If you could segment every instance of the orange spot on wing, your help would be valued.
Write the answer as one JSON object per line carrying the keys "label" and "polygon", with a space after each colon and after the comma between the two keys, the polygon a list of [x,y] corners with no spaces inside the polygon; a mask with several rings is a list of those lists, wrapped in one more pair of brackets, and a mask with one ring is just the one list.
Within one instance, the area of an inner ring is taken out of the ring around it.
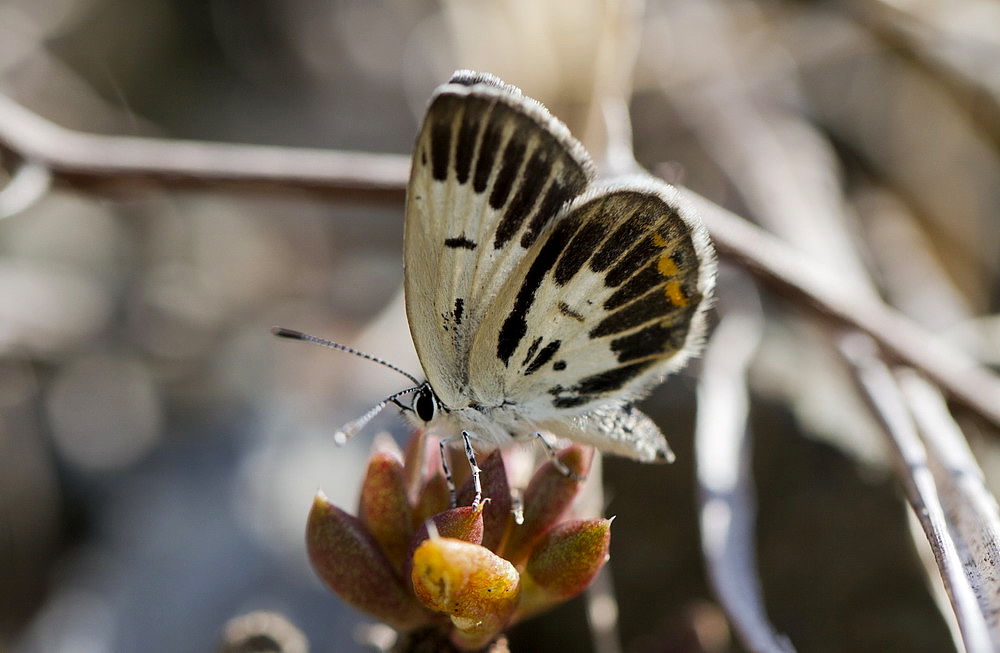
{"label": "orange spot on wing", "polygon": [[[678,274],[680,271],[677,265],[670,255],[665,238],[660,233],[653,233],[653,243],[665,249],[657,261],[657,270],[663,276],[668,278]],[[684,294],[679,281],[668,281],[665,285],[664,292],[668,300],[675,306],[684,306],[690,301]]]}
{"label": "orange spot on wing", "polygon": [[689,301],[682,291],[680,283],[676,281],[666,283],[664,291],[669,301],[676,306],[685,306]]}
{"label": "orange spot on wing", "polygon": [[667,254],[659,258],[657,267],[661,275],[666,276],[671,276],[677,274],[679,271],[673,260]]}

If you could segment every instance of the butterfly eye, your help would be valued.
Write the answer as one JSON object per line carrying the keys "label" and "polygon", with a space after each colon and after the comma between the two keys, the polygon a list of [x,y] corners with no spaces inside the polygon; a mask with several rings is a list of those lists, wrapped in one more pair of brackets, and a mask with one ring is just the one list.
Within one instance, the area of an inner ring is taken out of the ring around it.
{"label": "butterfly eye", "polygon": [[413,409],[419,418],[425,422],[430,422],[434,417],[437,411],[437,403],[433,391],[430,386],[425,384],[418,392],[413,403]]}

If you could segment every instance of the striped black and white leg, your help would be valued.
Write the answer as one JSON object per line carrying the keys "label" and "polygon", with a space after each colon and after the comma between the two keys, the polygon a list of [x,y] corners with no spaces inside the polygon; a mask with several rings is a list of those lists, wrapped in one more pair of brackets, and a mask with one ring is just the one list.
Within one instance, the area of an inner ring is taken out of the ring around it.
{"label": "striped black and white leg", "polygon": [[461,435],[444,438],[439,442],[442,466],[449,492],[451,508],[457,507],[457,494],[453,476],[447,461],[447,445],[461,438],[464,444],[466,456],[470,466],[473,481],[474,493],[473,507],[477,507],[482,499],[482,489],[480,475],[481,470],[477,464],[471,441],[472,435],[467,431],[463,431]]}
{"label": "striped black and white leg", "polygon": [[572,472],[559,457],[554,447],[544,436],[541,432],[535,432],[533,435],[539,440],[545,449],[550,460],[559,472],[571,479],[578,482],[584,482],[586,479]]}

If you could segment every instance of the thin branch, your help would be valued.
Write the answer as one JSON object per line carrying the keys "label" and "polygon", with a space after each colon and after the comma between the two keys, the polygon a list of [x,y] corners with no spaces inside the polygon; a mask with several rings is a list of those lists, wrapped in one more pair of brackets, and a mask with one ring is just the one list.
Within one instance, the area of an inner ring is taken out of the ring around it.
{"label": "thin branch", "polygon": [[1000,510],[984,479],[984,475],[975,458],[962,431],[949,412],[937,388],[911,370],[903,368],[894,370],[897,381],[925,445],[946,516],[966,575],[977,597],[981,613],[995,646],[1000,646],[1000,580],[995,573],[1000,560]]}
{"label": "thin branch", "polygon": [[940,387],[955,401],[1000,427],[1000,378],[984,368],[963,352],[938,339],[894,309],[865,293],[857,293],[850,284],[840,283],[836,274],[815,264],[750,222],[689,190],[687,195],[701,215],[712,236],[720,256],[740,265],[765,282],[805,302],[821,313],[844,325],[860,331],[871,337],[895,360],[915,368]]}
{"label": "thin branch", "polygon": [[757,349],[763,329],[763,315],[752,284],[745,278],[731,280],[720,291],[720,312],[723,316],[705,354],[698,390],[698,408],[695,443],[702,545],[709,579],[742,645],[754,653],[789,653],[795,650],[790,641],[776,630],[768,619],[756,567],[755,532],[756,503],[751,476],[751,447],[747,423],[749,399],[746,383],[747,370]]}
{"label": "thin branch", "polygon": [[967,575],[960,552],[964,545],[960,536],[957,543],[950,528],[950,520],[942,505],[942,495],[929,465],[928,452],[918,434],[904,397],[891,371],[880,358],[877,348],[871,339],[859,334],[850,334],[841,340],[840,351],[853,366],[857,382],[874,413],[883,426],[900,483],[929,543],[952,606],[966,650],[970,653],[996,651],[987,622],[992,616],[982,611],[972,579]]}
{"label": "thin branch", "polygon": [[352,152],[88,134],[63,128],[35,114],[8,98],[0,95],[0,147],[28,162],[45,166],[50,170],[54,182],[94,192],[119,192],[140,186],[200,188],[221,186],[234,189],[252,188],[256,190],[305,190],[347,197],[359,196],[365,200],[400,201],[409,171],[409,157]]}
{"label": "thin branch", "polygon": [[[330,196],[400,202],[408,179],[409,158],[404,156],[94,135],[67,130],[41,118],[0,95],[0,146],[24,160],[49,167],[54,184],[66,184],[92,191],[120,191],[151,184],[169,187],[208,187],[307,190]],[[721,256],[742,266],[761,279],[801,299],[827,316],[871,336],[894,358],[913,367],[943,388],[947,395],[1000,428],[1000,380],[963,353],[946,345],[879,300],[855,293],[848,285],[838,284],[836,275],[817,266],[765,231],[690,190],[687,195],[702,214]]]}
{"label": "thin branch", "polygon": [[19,213],[38,201],[49,191],[51,183],[51,176],[48,168],[38,163],[25,161],[21,163],[13,173],[7,185],[0,190],[0,219]]}

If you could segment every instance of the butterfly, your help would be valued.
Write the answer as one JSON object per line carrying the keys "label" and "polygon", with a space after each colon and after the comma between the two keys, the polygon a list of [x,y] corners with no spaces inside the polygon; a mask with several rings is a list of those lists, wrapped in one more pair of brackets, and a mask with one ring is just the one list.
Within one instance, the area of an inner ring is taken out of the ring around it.
{"label": "butterfly", "polygon": [[[404,284],[407,320],[426,381],[399,392],[341,431],[344,440],[389,401],[401,406],[417,425],[440,435],[466,433],[492,448],[544,432],[641,461],[667,461],[673,458],[663,433],[632,404],[696,353],[703,339],[717,265],[707,231],[674,187],[646,175],[597,182],[595,167],[584,148],[544,106],[493,75],[462,70],[434,91],[415,144],[407,191],[404,233]],[[413,391],[413,405],[405,407],[395,397]]]}

